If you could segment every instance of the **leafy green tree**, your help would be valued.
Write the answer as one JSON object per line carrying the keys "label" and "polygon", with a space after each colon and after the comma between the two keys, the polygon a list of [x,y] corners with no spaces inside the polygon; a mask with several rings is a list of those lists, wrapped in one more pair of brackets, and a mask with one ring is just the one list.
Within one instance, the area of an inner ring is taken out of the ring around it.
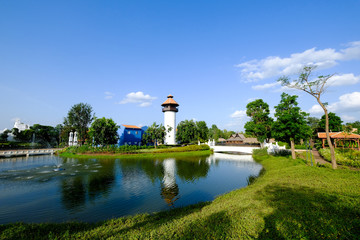
{"label": "leafy green tree", "polygon": [[35,124],[29,128],[33,131],[34,141],[35,141],[43,146],[48,147],[53,147],[58,146],[59,142],[59,130],[55,127],[42,125],[38,124]]}
{"label": "leafy green tree", "polygon": [[64,125],[69,127],[67,128],[72,128],[78,132],[79,140],[80,143],[83,144],[88,135],[87,132],[90,125],[94,118],[94,116],[92,108],[89,104],[84,103],[80,103],[73,106],[72,106],[68,113],[67,117],[64,120]]}
{"label": "leafy green tree", "polygon": [[320,119],[315,117],[308,117],[307,119],[307,123],[309,127],[313,130],[317,129],[319,126]]}
{"label": "leafy green tree", "polygon": [[23,131],[19,131],[19,129],[15,128],[12,129],[12,134],[14,135],[14,139],[19,142],[30,142],[32,141],[32,137],[34,132],[32,129],[27,129]]}
{"label": "leafy green tree", "polygon": [[170,132],[172,130],[171,127],[166,130],[166,128],[161,124],[159,125],[155,122],[144,132],[142,141],[144,144],[153,143],[155,148],[157,148],[157,144],[160,143],[164,143],[165,138],[166,134],[167,131]]}
{"label": "leafy green tree", "polygon": [[177,127],[176,140],[181,143],[188,143],[195,142],[199,140],[199,134],[196,123],[192,120],[184,120],[179,123]]}
{"label": "leafy green tree", "polygon": [[353,129],[354,128],[358,130],[354,132],[354,133],[360,134],[360,121],[356,121],[354,122],[350,123],[352,122],[345,124],[347,125],[351,125]]}
{"label": "leafy green tree", "polygon": [[[342,131],[342,124],[343,122],[340,117],[335,114],[336,113],[329,112],[328,115],[328,121],[329,127],[328,125],[329,131],[333,132],[337,132]],[[324,131],[326,127],[326,117],[327,116],[323,115],[319,123],[319,131]]]}
{"label": "leafy green tree", "polygon": [[332,168],[336,170],[337,166],[334,147],[331,141],[329,133],[329,124],[328,111],[326,107],[327,103],[323,103],[320,99],[325,90],[326,83],[334,74],[331,75],[319,76],[317,78],[313,79],[311,75],[316,66],[305,66],[300,74],[298,79],[290,81],[289,77],[285,76],[278,79],[278,82],[281,82],[282,86],[286,86],[292,88],[298,89],[307,93],[314,97],[317,101],[324,111],[325,117],[325,130],[328,144],[330,149],[331,155]]}
{"label": "leafy green tree", "polygon": [[11,131],[7,129],[8,130],[6,130],[0,134],[0,142],[7,142],[9,132],[10,134],[11,132]]}
{"label": "leafy green tree", "polygon": [[216,141],[220,138],[221,132],[221,131],[214,123],[211,127],[210,129],[209,127],[209,138],[211,139],[215,139]]}
{"label": "leafy green tree", "polygon": [[105,117],[101,118],[95,118],[95,119],[91,125],[89,133],[90,138],[93,140],[95,145],[103,145],[101,146],[107,145],[116,144],[119,138],[118,132],[117,132],[120,127],[111,119],[107,119]]}
{"label": "leafy green tree", "polygon": [[203,142],[208,140],[209,138],[209,130],[205,121],[199,121],[195,123],[197,124],[196,125],[198,133],[198,140],[202,141]]}
{"label": "leafy green tree", "polygon": [[269,141],[271,137],[271,128],[273,121],[273,119],[268,115],[270,114],[269,105],[266,103],[261,99],[257,99],[257,100],[251,102],[247,104],[246,108],[247,108],[246,115],[252,119],[246,123],[244,127],[247,135],[248,134],[255,136],[260,143],[262,144],[264,141],[269,142]]}
{"label": "leafy green tree", "polygon": [[305,139],[310,138],[311,134],[311,128],[307,124],[306,118],[308,114],[302,111],[298,105],[297,100],[296,102],[298,96],[295,95],[291,96],[285,93],[282,93],[280,102],[275,108],[275,114],[276,120],[273,124],[272,129],[272,134],[275,139],[279,141],[290,142],[291,147],[292,157],[294,159],[296,158],[295,151],[295,142],[299,142],[301,139]]}

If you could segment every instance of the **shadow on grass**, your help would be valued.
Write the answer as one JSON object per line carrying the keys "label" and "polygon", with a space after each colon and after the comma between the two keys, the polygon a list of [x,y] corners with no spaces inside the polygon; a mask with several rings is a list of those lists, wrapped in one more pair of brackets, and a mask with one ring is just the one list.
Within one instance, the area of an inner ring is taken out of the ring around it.
{"label": "shadow on grass", "polygon": [[192,213],[200,211],[204,207],[211,203],[209,202],[204,202],[182,208],[174,209],[169,211],[165,211],[148,215],[139,215],[134,217],[126,218],[127,217],[96,223],[78,223],[74,222],[54,224],[50,223],[35,224],[19,223],[0,225],[0,239],[54,239],[83,238],[87,239],[104,238],[120,234],[119,235],[130,232],[134,230],[153,230],[165,223],[181,218]]}
{"label": "shadow on grass", "polygon": [[264,191],[260,193],[259,199],[264,200],[274,209],[274,212],[264,218],[265,224],[263,231],[259,234],[259,239],[360,239],[360,211],[359,200],[356,198],[349,200],[349,196],[343,199],[333,193],[320,192],[316,191],[312,188],[306,187],[301,187],[273,186],[269,185]]}

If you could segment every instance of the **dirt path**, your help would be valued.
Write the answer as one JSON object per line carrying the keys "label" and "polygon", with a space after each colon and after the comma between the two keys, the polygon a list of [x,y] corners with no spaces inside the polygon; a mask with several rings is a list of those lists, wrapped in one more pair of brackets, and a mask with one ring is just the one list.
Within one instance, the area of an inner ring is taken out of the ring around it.
{"label": "dirt path", "polygon": [[329,165],[329,162],[325,161],[322,156],[321,156],[316,148],[313,148],[312,151],[315,161],[315,163],[324,164],[328,163]]}

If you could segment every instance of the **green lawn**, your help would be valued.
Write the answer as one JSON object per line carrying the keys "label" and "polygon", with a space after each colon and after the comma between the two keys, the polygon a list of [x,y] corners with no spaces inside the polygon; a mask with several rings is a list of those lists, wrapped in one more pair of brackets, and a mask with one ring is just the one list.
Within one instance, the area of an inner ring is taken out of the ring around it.
{"label": "green lawn", "polygon": [[263,239],[360,239],[360,172],[344,169],[333,170],[328,168],[307,166],[301,159],[294,160],[284,157],[270,157],[266,155],[255,155],[255,159],[266,168],[261,177],[248,187],[234,191],[216,198],[213,202],[208,202],[170,211],[151,214],[146,214],[116,219],[94,224],[76,223],[52,224],[18,224],[0,225],[0,239],[67,239],[71,238],[88,239],[252,239],[256,238]]}

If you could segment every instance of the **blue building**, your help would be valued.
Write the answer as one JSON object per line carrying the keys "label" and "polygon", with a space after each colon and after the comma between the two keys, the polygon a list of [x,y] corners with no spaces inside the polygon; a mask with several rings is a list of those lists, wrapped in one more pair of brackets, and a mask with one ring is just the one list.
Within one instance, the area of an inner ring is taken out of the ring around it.
{"label": "blue building", "polygon": [[142,136],[145,130],[139,127],[132,125],[121,125],[123,126],[118,132],[120,137],[119,142],[118,141],[119,146],[124,145],[135,145],[140,146],[141,144]]}

